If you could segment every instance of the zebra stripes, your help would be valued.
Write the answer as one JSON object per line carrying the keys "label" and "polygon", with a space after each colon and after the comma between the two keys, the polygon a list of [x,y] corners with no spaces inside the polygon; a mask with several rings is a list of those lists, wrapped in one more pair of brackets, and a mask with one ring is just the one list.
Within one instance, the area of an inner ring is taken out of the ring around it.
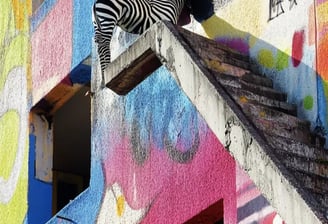
{"label": "zebra stripes", "polygon": [[119,26],[124,30],[131,33],[141,34],[149,28],[153,24],[161,20],[171,21],[172,23],[176,24],[183,7],[186,0],[96,0],[93,9],[93,22],[95,30],[95,41],[98,46],[98,53],[102,70],[103,72],[110,62],[110,43],[115,26]]}

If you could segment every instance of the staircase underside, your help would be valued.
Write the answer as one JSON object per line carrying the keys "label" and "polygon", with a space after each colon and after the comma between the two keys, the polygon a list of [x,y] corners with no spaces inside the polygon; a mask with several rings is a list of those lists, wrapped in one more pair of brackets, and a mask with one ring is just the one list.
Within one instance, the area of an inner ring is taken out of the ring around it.
{"label": "staircase underside", "polygon": [[165,65],[180,87],[190,99],[220,141],[247,173],[270,203],[288,224],[311,223],[328,223],[327,217],[328,205],[328,155],[317,143],[318,138],[310,132],[309,122],[297,119],[295,106],[286,103],[286,95],[272,89],[272,81],[253,72],[248,57],[221,46],[213,41],[197,35],[168,23],[161,22],[153,26],[111,64],[106,70],[104,76],[106,86],[121,95],[125,95],[161,65]]}

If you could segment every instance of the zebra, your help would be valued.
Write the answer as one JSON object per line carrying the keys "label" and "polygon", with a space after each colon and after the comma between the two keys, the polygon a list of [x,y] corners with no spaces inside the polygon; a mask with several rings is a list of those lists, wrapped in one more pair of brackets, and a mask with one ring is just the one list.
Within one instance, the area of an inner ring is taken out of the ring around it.
{"label": "zebra", "polygon": [[169,21],[176,25],[180,15],[184,7],[190,10],[190,12],[198,22],[205,20],[214,14],[214,12],[212,0],[96,0],[93,6],[93,23],[95,31],[95,41],[97,45],[99,57],[102,73],[110,63],[111,59],[110,50],[110,44],[114,28],[118,26],[128,33],[141,34],[147,30],[150,26],[158,21]]}

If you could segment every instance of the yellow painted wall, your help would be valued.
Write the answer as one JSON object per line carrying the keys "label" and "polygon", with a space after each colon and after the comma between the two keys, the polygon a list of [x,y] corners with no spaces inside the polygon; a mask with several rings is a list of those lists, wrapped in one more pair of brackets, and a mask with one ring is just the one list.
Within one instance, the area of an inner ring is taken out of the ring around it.
{"label": "yellow painted wall", "polygon": [[27,101],[28,81],[30,76],[29,55],[30,50],[29,37],[29,22],[28,18],[31,13],[31,0],[1,0],[0,3],[0,69],[0,223],[23,223],[27,213],[27,196],[28,174],[28,105]]}

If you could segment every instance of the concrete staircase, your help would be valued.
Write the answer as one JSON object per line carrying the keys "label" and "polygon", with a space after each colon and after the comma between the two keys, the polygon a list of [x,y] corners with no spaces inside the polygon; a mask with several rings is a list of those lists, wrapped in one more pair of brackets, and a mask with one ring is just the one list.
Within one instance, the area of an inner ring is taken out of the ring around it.
{"label": "concrete staircase", "polygon": [[[310,122],[297,118],[296,106],[286,103],[286,95],[273,89],[273,84],[271,80],[253,70],[249,57],[242,55],[215,42],[168,23],[159,23],[142,36],[125,52],[114,61],[105,72],[103,81],[108,88],[121,95],[126,94],[160,66],[165,65],[176,80],[180,87],[186,94],[218,138],[235,159],[245,170],[272,205],[288,224],[295,223],[328,223],[328,152],[323,149],[323,139],[310,132]],[[233,133],[232,128],[238,132]]]}
{"label": "concrete staircase", "polygon": [[[232,50],[219,45],[213,41],[207,39],[182,29],[179,29],[179,31],[195,52],[199,55],[215,78],[240,107],[241,109],[263,136],[272,148],[275,155],[285,166],[307,192],[318,208],[328,220],[328,150],[323,148],[325,140],[320,136],[310,132],[310,122],[297,118],[297,107],[286,102],[287,98],[286,94],[274,90],[272,81],[268,78],[252,71],[250,62],[248,57],[237,53]],[[234,69],[228,69],[229,73],[223,72],[220,66],[214,66],[223,63],[237,67]],[[234,72],[240,69],[246,72]]]}

